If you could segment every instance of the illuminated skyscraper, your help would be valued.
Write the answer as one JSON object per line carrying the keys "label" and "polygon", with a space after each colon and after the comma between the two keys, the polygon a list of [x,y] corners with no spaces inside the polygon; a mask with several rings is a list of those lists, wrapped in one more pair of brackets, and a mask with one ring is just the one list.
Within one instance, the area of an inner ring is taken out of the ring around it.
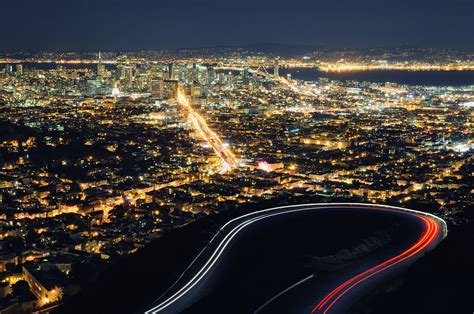
{"label": "illuminated skyscraper", "polygon": [[12,66],[10,64],[6,64],[5,67],[5,73],[11,73],[12,71]]}
{"label": "illuminated skyscraper", "polygon": [[151,80],[151,89],[152,97],[160,99],[164,99],[165,98],[164,89],[164,81],[162,77],[156,77]]}
{"label": "illuminated skyscraper", "polygon": [[275,78],[278,78],[279,76],[279,67],[278,60],[275,60],[274,67],[274,71],[273,73]]}
{"label": "illuminated skyscraper", "polygon": [[224,85],[225,83],[225,74],[221,72],[218,75],[218,79],[219,85]]}
{"label": "illuminated skyscraper", "polygon": [[16,74],[19,75],[23,75],[24,70],[23,68],[23,64],[17,64],[16,67]]}
{"label": "illuminated skyscraper", "polygon": [[176,98],[177,93],[178,89],[178,81],[176,80],[164,80],[164,87],[165,97],[168,98]]}
{"label": "illuminated skyscraper", "polygon": [[126,64],[121,67],[120,80],[122,80],[126,86],[131,86],[132,83],[134,79],[134,68],[132,65]]}
{"label": "illuminated skyscraper", "polygon": [[105,64],[102,63],[102,61],[101,52],[99,51],[98,57],[97,74],[100,77],[105,77],[106,71]]}
{"label": "illuminated skyscraper", "polygon": [[211,69],[210,71],[209,69],[209,73],[207,79],[208,77],[207,84],[208,85],[209,85],[215,80],[217,75],[215,69]]}
{"label": "illuminated skyscraper", "polygon": [[191,86],[191,91],[190,93],[192,98],[196,97],[200,97],[202,96],[203,88],[201,84],[197,81],[194,81],[192,85]]}
{"label": "illuminated skyscraper", "polygon": [[173,64],[171,62],[168,66],[168,77],[170,80],[174,78],[173,68]]}

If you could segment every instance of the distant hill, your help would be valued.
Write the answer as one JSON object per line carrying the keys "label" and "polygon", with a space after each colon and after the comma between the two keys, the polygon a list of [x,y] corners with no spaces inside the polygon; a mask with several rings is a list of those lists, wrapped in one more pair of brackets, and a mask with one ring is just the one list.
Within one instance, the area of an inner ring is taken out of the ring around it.
{"label": "distant hill", "polygon": [[272,43],[259,43],[255,44],[250,44],[242,48],[247,49],[253,52],[259,52],[268,54],[287,55],[292,55],[290,56],[299,55],[303,55],[322,48],[322,45],[295,45]]}
{"label": "distant hill", "polygon": [[242,45],[238,46],[226,45],[220,45],[200,47],[182,48],[176,49],[177,51],[184,50],[194,50],[196,51],[204,49],[227,50],[243,50],[251,52],[256,53],[272,54],[280,56],[301,56],[323,48],[323,45],[293,45],[289,44],[269,43],[252,43],[254,44]]}

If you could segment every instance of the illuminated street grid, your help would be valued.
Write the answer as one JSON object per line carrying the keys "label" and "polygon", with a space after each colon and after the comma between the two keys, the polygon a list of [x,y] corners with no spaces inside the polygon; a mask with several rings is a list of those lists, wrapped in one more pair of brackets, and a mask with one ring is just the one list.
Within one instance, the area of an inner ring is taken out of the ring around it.
{"label": "illuminated street grid", "polygon": [[[463,223],[458,213],[473,205],[472,176],[474,86],[456,87],[415,86],[321,79],[313,82],[298,81],[278,74],[282,67],[319,67],[324,71],[385,68],[460,70],[472,68],[472,62],[452,62],[438,63],[375,62],[354,58],[349,61],[314,60],[309,58],[279,58],[255,56],[239,59],[238,55],[215,58],[211,55],[196,58],[183,53],[174,60],[171,52],[148,58],[142,55],[128,56],[94,55],[91,66],[79,57],[47,54],[19,63],[18,58],[4,57],[0,76],[0,218],[2,249],[0,267],[3,296],[7,296],[18,279],[38,288],[30,291],[36,308],[58,303],[62,297],[76,293],[86,273],[91,276],[102,266],[136,250],[168,231],[210,214],[290,194],[304,194],[324,200],[346,199],[434,210],[453,224]],[[59,64],[43,63],[59,59]],[[84,264],[97,266],[84,270]]]}

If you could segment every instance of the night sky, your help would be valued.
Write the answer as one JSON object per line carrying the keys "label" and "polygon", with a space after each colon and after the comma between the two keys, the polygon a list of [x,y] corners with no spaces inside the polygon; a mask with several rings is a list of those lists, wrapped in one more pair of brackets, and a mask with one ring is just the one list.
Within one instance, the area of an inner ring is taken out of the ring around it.
{"label": "night sky", "polygon": [[197,47],[222,45],[243,46],[248,44],[269,43],[318,45],[323,44],[328,47],[339,47],[354,48],[409,45],[423,47],[474,48],[474,0],[396,0],[387,1],[363,0],[242,0],[238,1],[218,0],[137,0],[133,1],[117,0],[17,0],[13,1],[3,1],[0,22],[0,50],[131,50]]}

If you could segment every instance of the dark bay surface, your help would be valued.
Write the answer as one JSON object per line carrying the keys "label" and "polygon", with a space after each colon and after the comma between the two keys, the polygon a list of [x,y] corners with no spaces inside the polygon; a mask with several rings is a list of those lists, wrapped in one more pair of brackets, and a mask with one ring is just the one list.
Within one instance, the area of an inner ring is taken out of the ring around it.
{"label": "dark bay surface", "polygon": [[322,72],[317,69],[300,68],[284,69],[280,69],[280,75],[285,76],[290,73],[292,78],[309,81],[315,81],[321,78],[325,78],[333,80],[348,81],[346,80],[363,81],[381,83],[389,82],[408,85],[435,86],[453,86],[474,85],[474,71],[374,71],[352,72],[344,72],[334,73]]}

